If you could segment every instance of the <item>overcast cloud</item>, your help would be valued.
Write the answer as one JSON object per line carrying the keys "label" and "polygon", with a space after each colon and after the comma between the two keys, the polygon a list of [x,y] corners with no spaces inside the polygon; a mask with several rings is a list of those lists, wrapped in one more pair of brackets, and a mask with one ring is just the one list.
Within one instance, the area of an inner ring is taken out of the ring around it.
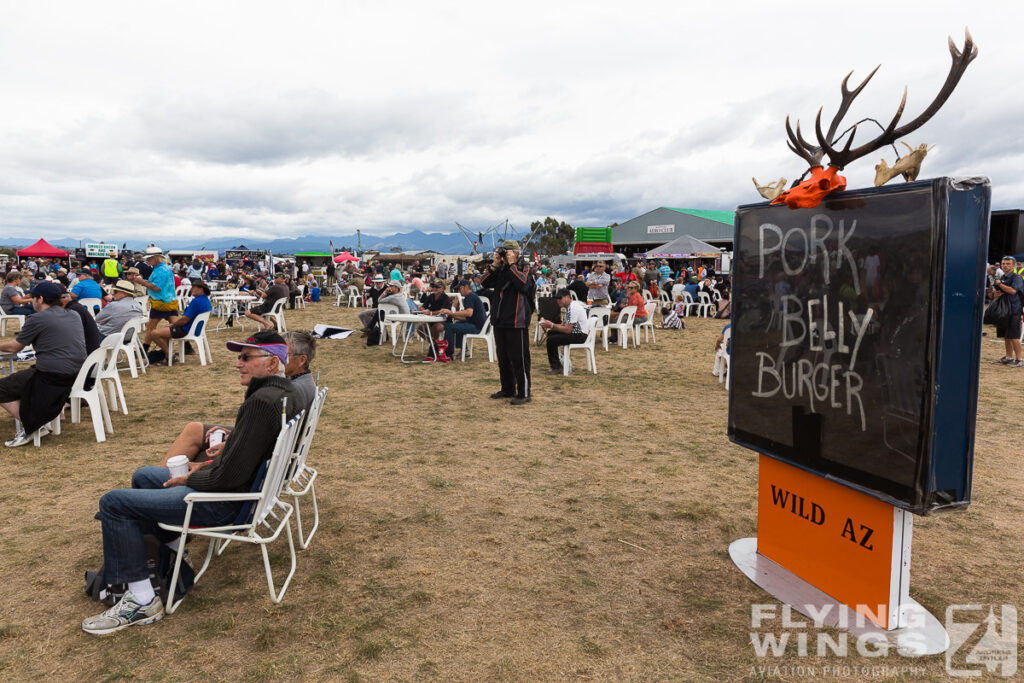
{"label": "overcast cloud", "polygon": [[[239,238],[426,230],[483,229],[505,219],[520,227],[549,215],[574,224],[605,225],[663,206],[726,210],[758,199],[750,176],[764,183],[801,175],[805,164],[785,147],[784,118],[791,113],[811,136],[818,106],[827,122],[838,104],[840,79],[853,68],[855,84],[880,62],[883,66],[846,117],[850,124],[867,115],[887,122],[908,85],[907,119],[917,115],[935,95],[948,70],[947,33],[961,46],[968,25],[981,51],[946,106],[907,142],[935,144],[921,175],[989,175],[996,208],[1023,208],[1024,94],[1018,86],[1024,58],[1018,35],[1024,8],[1019,2],[773,4],[729,1],[700,8],[669,2],[516,2],[497,9],[480,2],[190,2],[2,2],[0,47],[0,244],[80,236],[106,240],[223,237]],[[884,149],[846,169],[851,188],[871,184],[878,157],[895,158]]]}

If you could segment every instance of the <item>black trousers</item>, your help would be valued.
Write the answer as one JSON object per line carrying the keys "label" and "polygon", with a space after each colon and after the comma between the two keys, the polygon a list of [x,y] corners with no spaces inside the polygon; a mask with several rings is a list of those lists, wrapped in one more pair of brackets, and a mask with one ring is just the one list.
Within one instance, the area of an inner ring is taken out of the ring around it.
{"label": "black trousers", "polygon": [[529,330],[525,328],[494,328],[497,361],[499,366],[500,379],[502,392],[519,397],[529,397],[531,388],[530,377],[531,365],[529,343]]}
{"label": "black trousers", "polygon": [[553,369],[558,369],[562,367],[561,361],[559,357],[559,347],[571,344],[579,344],[585,342],[588,335],[580,333],[567,333],[549,332],[547,338],[547,352],[549,365]]}

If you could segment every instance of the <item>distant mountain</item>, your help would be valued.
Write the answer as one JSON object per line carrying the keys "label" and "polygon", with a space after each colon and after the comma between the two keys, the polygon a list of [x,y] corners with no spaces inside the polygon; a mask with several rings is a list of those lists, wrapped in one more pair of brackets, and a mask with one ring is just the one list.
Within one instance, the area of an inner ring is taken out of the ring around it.
{"label": "distant mountain", "polygon": [[[448,254],[465,254],[471,252],[471,247],[460,232],[448,233],[427,233],[418,230],[406,233],[396,233],[382,236],[362,234],[361,238],[354,234],[344,235],[306,235],[294,238],[264,239],[218,238],[203,241],[187,240],[172,240],[158,244],[165,249],[212,249],[220,252],[242,245],[252,249],[269,250],[281,254],[328,251],[332,242],[335,249],[354,248],[360,243],[362,250],[374,250],[385,252],[395,249],[408,250],[431,250]],[[65,238],[47,240],[55,246],[65,249],[74,248],[94,240],[84,238]],[[130,239],[126,241],[129,249],[142,251],[148,243]],[[20,248],[28,245],[15,245]],[[119,247],[125,242],[118,242]]]}

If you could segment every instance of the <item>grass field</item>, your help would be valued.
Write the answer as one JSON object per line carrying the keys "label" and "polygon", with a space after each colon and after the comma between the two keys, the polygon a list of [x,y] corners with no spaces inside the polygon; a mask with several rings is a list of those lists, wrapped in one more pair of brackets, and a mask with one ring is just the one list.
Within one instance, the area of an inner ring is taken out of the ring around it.
{"label": "grass field", "polygon": [[[578,371],[568,378],[546,376],[543,349],[534,348],[534,401],[518,408],[487,398],[497,387],[497,365],[487,363],[483,345],[468,363],[404,366],[383,347],[367,348],[359,338],[322,342],[314,368],[330,391],[310,460],[316,468],[322,524],[281,605],[270,603],[257,548],[231,547],[193,590],[179,611],[158,623],[99,639],[80,631],[81,619],[102,609],[82,594],[83,572],[101,565],[100,524],[93,518],[100,495],[128,484],[134,468],[159,462],[186,420],[231,421],[242,395],[225,331],[213,333],[214,363],[202,369],[193,355],[183,367],[155,368],[135,381],[124,375],[130,413],[113,415],[114,435],[97,445],[87,420],[42,443],[1,453],[0,676],[5,680],[423,680],[748,680],[801,678],[790,667],[850,667],[851,678],[878,680],[945,680],[943,656],[922,659],[816,656],[757,657],[750,643],[751,604],[773,601],[731,564],[728,543],[756,533],[757,457],[726,438],[727,393],[710,373],[713,343],[723,323],[697,319],[684,331],[658,331],[657,344],[598,353],[598,375]],[[1021,420],[1023,371],[991,365],[1003,346],[983,342],[973,501],[967,511],[917,518],[910,594],[941,618],[948,604],[1019,604],[1024,590]],[[355,312],[323,303],[286,314],[292,330],[322,322],[355,326]],[[285,559],[281,542],[271,548],[279,568]],[[2,416],[0,434],[13,434],[12,420]]]}

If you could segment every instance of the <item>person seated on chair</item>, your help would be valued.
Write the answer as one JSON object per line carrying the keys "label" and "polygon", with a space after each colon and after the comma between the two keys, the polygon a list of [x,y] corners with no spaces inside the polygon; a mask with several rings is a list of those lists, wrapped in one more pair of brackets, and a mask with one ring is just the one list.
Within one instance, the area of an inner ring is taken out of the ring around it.
{"label": "person seated on chair", "polygon": [[[726,332],[730,330],[732,324],[730,323],[723,327],[723,328],[715,343],[714,352],[717,356],[718,351],[722,348],[723,342],[725,342],[725,351],[727,356],[731,358],[731,344],[732,342],[731,335],[727,343],[725,339]],[[724,357],[723,356],[721,369],[717,371],[713,369],[712,374],[715,376],[723,375],[726,373],[728,365],[728,358]]]}
{"label": "person seated on chair", "polygon": [[565,288],[557,291],[556,296],[559,306],[564,308],[563,323],[557,324],[545,319],[540,320],[540,325],[548,331],[546,345],[550,369],[545,374],[563,374],[563,368],[560,357],[560,347],[572,344],[580,344],[586,341],[589,331],[589,322],[586,309],[580,301],[572,299],[569,289]]}
{"label": "person seated on chair", "polygon": [[576,293],[577,299],[582,302],[586,302],[589,289],[584,281],[584,277],[582,274],[574,277],[569,283],[567,288]]}
{"label": "person seated on chair", "polygon": [[[228,341],[227,349],[240,352],[236,366],[246,392],[233,426],[224,441],[200,453],[207,441],[202,423],[194,422],[188,424],[171,447],[168,456],[186,454],[191,460],[188,475],[170,478],[167,467],[141,467],[132,476],[132,488],[109,491],[100,499],[98,517],[101,521],[104,553],[103,577],[108,585],[125,584],[123,595],[115,606],[82,622],[82,629],[89,634],[104,635],[132,626],[154,623],[164,616],[164,606],[150,584],[144,545],[144,535],[152,534],[169,541],[172,535],[159,529],[158,523],[182,524],[187,506],[185,497],[194,492],[248,492],[262,463],[271,457],[282,423],[282,404],[289,419],[301,411],[303,399],[294,384],[285,378],[284,371],[288,358],[286,345],[279,334],[261,331],[243,342]],[[240,512],[243,502],[195,503],[189,523],[199,526],[217,526],[230,524]]]}
{"label": "person seated on chair", "polygon": [[457,292],[462,296],[462,307],[456,311],[449,308],[440,309],[440,314],[449,316],[450,320],[444,324],[444,339],[449,356],[454,357],[456,349],[462,349],[463,339],[466,334],[478,334],[486,323],[487,313],[483,303],[479,296],[471,290],[471,281],[464,279],[458,282]]}
{"label": "person seated on chair", "polygon": [[181,315],[173,323],[166,327],[158,328],[152,332],[151,338],[157,345],[164,355],[164,359],[154,364],[161,365],[166,365],[169,352],[169,339],[181,339],[191,333],[193,329],[193,322],[201,314],[212,311],[212,304],[209,297],[210,291],[209,285],[201,280],[195,280],[192,284],[191,292],[192,300]]}
{"label": "person seated on chair", "polygon": [[[629,306],[636,306],[636,312],[634,315],[634,325],[647,321],[648,317],[646,313],[645,303],[643,296],[640,292],[640,286],[639,282],[631,281],[627,284],[626,295],[621,298],[613,308],[610,317],[610,322],[616,322],[620,316],[622,309]],[[609,342],[618,342],[617,332],[612,332],[609,338]]]}
{"label": "person seated on chair", "polygon": [[292,381],[298,389],[304,400],[303,408],[308,409],[312,404],[317,392],[317,387],[310,370],[310,364],[315,357],[316,351],[316,339],[307,331],[299,330],[287,331],[283,336],[288,347],[288,362],[285,369],[285,376]]}
{"label": "person seated on chair", "polygon": [[[429,314],[439,314],[443,310],[450,310],[452,306],[452,299],[445,293],[446,285],[442,279],[434,279],[420,298],[420,306]],[[436,322],[429,325],[429,332],[434,340],[441,338],[444,332],[445,323]],[[444,350],[440,350],[441,356],[445,356]]]}
{"label": "person seated on chair", "polygon": [[386,286],[382,295],[378,298],[377,307],[358,312],[357,316],[363,326],[362,332],[366,333],[372,330],[377,324],[379,311],[379,304],[392,304],[398,307],[399,313],[406,314],[410,313],[409,300],[402,292],[402,284],[397,281],[391,281]]}
{"label": "person seated on chair", "polygon": [[80,272],[78,281],[71,290],[71,297],[76,300],[80,298],[93,298],[103,300],[106,298],[100,285],[93,279],[99,276],[97,272],[89,270],[85,270]]}
{"label": "person seated on chair", "polygon": [[264,291],[257,290],[257,294],[263,298],[263,303],[245,312],[246,317],[255,321],[262,325],[265,330],[272,330],[275,324],[261,316],[271,311],[278,300],[289,298],[289,289],[285,282],[285,277],[284,273],[279,271],[274,276],[273,281],[275,283]]}
{"label": "person seated on chair", "polygon": [[9,447],[17,447],[29,442],[36,431],[42,429],[41,437],[49,433],[43,426],[62,412],[78,373],[87,356],[83,326],[78,314],[63,309],[61,305],[62,290],[58,285],[44,281],[36,285],[29,295],[37,314],[25,319],[25,323],[14,340],[0,342],[0,352],[17,353],[30,344],[36,353],[35,365],[0,379],[0,406],[22,423],[13,438],[4,443]]}
{"label": "person seated on chair", "polygon": [[95,322],[102,337],[112,334],[119,334],[126,323],[131,320],[143,316],[142,306],[135,298],[136,290],[133,284],[126,280],[118,280],[112,289],[112,301],[96,315]]}
{"label": "person seated on chair", "polygon": [[11,270],[5,277],[5,285],[0,293],[0,307],[6,315],[31,315],[36,312],[32,305],[30,296],[22,296],[22,291],[19,287],[23,276],[18,270]]}
{"label": "person seated on chair", "polygon": [[73,300],[71,294],[62,288],[61,289],[62,293],[60,301],[60,305],[66,310],[74,312],[78,315],[82,325],[86,346],[86,353],[89,354],[99,347],[102,339],[93,314],[87,308],[77,301]]}

